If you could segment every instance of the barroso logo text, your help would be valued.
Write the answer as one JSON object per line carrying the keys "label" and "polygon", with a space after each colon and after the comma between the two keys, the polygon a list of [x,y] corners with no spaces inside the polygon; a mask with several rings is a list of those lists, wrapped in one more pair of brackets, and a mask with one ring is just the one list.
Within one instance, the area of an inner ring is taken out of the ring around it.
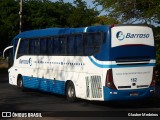
{"label": "barroso logo text", "polygon": [[126,33],[126,35],[123,35],[125,34],[121,31],[119,31],[118,33],[117,31],[116,38],[121,41],[122,40],[125,38],[149,38],[150,36],[150,34],[136,34],[130,33]]}

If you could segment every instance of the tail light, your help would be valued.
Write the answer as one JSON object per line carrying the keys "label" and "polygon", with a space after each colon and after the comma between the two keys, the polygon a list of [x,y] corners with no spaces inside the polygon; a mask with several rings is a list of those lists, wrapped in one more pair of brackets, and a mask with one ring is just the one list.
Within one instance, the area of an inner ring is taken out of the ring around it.
{"label": "tail light", "polygon": [[115,26],[113,23],[111,26],[111,28]]}
{"label": "tail light", "polygon": [[155,86],[156,82],[156,71],[154,66],[153,70],[152,79],[150,86]]}
{"label": "tail light", "polygon": [[107,71],[106,80],[105,86],[112,89],[116,89],[116,87],[113,81],[113,78],[112,69],[110,69]]}

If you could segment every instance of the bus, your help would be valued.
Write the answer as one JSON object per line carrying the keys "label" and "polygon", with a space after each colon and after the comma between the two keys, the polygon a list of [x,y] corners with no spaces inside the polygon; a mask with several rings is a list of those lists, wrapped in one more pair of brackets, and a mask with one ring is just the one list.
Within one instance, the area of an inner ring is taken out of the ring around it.
{"label": "bus", "polygon": [[9,84],[17,86],[21,88],[29,88],[57,94],[65,95],[68,101],[74,102],[77,98],[96,101],[132,100],[139,99],[153,96],[155,89],[155,82],[156,78],[155,73],[156,56],[154,38],[153,32],[151,27],[142,25],[116,25],[108,26],[102,25],[100,26],[92,26],[77,28],[51,28],[26,31],[19,34],[12,40],[11,46],[10,46],[4,50],[11,49],[11,57],[12,65],[9,69]]}

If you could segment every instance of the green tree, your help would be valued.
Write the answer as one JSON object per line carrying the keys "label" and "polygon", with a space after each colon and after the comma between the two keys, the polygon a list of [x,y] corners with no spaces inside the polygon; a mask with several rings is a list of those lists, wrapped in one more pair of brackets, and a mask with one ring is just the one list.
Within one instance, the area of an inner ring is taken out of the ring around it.
{"label": "green tree", "polygon": [[74,6],[73,10],[69,16],[68,21],[70,27],[82,27],[91,25],[95,23],[96,22],[95,18],[98,14],[99,16],[99,12],[97,11],[93,8],[89,8],[87,7],[87,3],[85,1],[79,0],[75,0],[74,3],[75,6]]}
{"label": "green tree", "polygon": [[40,29],[49,27],[53,27],[56,23],[56,18],[52,16],[54,16],[54,11],[56,10],[52,9],[55,7],[52,5],[52,2],[48,0],[31,0],[33,1],[28,0],[30,1],[25,1],[23,4],[23,30],[26,31],[24,30]]}
{"label": "green tree", "polygon": [[1,0],[0,3],[0,51],[3,51],[4,48],[10,44],[10,40],[12,39],[15,34],[18,34],[19,26],[19,17],[18,12],[19,14],[18,5],[19,5],[17,1],[13,0]]}
{"label": "green tree", "polygon": [[124,22],[129,23],[138,22],[150,24],[160,23],[160,0],[94,0],[95,3],[97,3],[97,5],[101,5],[103,6],[103,10],[107,10],[106,11],[108,15],[117,19],[118,19],[124,23]]}
{"label": "green tree", "polygon": [[94,1],[97,5],[101,5],[103,6],[103,10],[106,10],[107,16],[111,17],[112,18],[118,19],[119,20],[123,22],[121,23],[138,23],[154,25],[153,26],[153,28],[155,32],[156,52],[156,55],[157,65],[160,65],[160,27],[154,27],[155,26],[160,24],[160,0],[94,0]]}
{"label": "green tree", "polygon": [[76,27],[92,25],[94,22],[94,18],[98,15],[98,11],[88,8],[86,2],[85,2],[81,0],[75,0],[74,3],[75,5],[70,4],[72,3],[64,3],[63,0],[60,0],[56,2],[52,2],[48,0],[33,0],[31,1],[29,0],[25,2],[23,6],[24,6],[23,15],[24,30],[37,29],[45,28],[50,27]]}
{"label": "green tree", "polygon": [[155,27],[154,29],[155,33],[155,37],[156,49],[156,62],[159,67],[160,65],[160,27]]}
{"label": "green tree", "polygon": [[[49,0],[23,0],[23,13],[22,11],[23,16],[22,21],[23,24],[22,31],[37,29],[42,29],[52,27],[76,27],[87,26],[91,25],[95,23],[95,18],[100,13],[93,8],[88,8],[86,2],[85,2],[81,0],[74,0],[74,4],[70,3],[64,3],[63,0],[60,0],[56,2],[52,2]],[[0,0],[0,47],[0,51],[3,51],[4,48],[10,44],[11,39],[13,39],[13,37],[19,33],[19,4],[20,0]]]}
{"label": "green tree", "polygon": [[116,24],[120,24],[121,22],[116,20],[116,19],[110,17],[102,16],[98,16],[95,18],[96,22],[94,25],[109,25]]}

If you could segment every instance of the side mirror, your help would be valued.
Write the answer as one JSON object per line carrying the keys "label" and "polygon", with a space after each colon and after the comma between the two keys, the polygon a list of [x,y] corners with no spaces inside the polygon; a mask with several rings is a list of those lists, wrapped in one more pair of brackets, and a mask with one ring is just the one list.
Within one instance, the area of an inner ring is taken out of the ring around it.
{"label": "side mirror", "polygon": [[10,46],[6,47],[3,51],[3,59],[5,59],[5,52],[9,49],[13,48],[13,46]]}

